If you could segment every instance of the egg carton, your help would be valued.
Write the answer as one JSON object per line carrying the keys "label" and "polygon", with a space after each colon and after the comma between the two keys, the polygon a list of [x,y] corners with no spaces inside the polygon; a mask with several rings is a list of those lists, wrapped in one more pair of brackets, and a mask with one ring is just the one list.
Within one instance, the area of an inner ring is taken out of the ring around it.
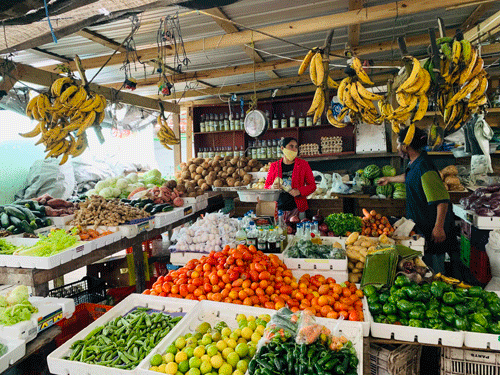
{"label": "egg carton", "polygon": [[336,145],[334,146],[322,147],[322,153],[324,154],[335,153],[339,153],[343,151],[343,147],[340,145]]}

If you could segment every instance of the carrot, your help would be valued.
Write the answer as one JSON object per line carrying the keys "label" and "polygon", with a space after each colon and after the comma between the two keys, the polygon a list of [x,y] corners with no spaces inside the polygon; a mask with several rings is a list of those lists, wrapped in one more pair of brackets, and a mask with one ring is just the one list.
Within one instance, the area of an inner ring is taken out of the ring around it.
{"label": "carrot", "polygon": [[365,208],[363,208],[362,211],[364,216],[368,218],[370,215],[369,211]]}
{"label": "carrot", "polygon": [[383,232],[381,229],[378,229],[377,232],[380,236]]}
{"label": "carrot", "polygon": [[80,235],[80,239],[83,241],[85,241],[89,239],[91,237],[87,234],[81,233]]}

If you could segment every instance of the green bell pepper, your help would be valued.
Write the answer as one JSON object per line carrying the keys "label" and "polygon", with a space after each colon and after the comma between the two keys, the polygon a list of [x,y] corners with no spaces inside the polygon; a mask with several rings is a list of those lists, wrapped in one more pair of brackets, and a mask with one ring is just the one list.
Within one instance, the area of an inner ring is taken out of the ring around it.
{"label": "green bell pepper", "polygon": [[396,291],[391,295],[395,298],[397,298],[397,300],[406,299],[406,293],[401,289],[400,289]]}
{"label": "green bell pepper", "polygon": [[477,308],[477,302],[473,299],[469,299],[465,302],[465,306],[469,309],[467,310],[471,311],[471,312],[476,310]]}
{"label": "green bell pepper", "polygon": [[442,322],[438,322],[431,327],[431,328],[437,330],[445,330],[446,327],[444,323]]}
{"label": "green bell pepper", "polygon": [[396,291],[400,289],[398,286],[394,285],[392,285],[390,289],[390,293],[391,295]]}
{"label": "green bell pepper", "polygon": [[377,289],[372,285],[368,285],[363,288],[363,292],[364,294],[367,298],[373,295],[376,295],[377,293]]}
{"label": "green bell pepper", "polygon": [[377,323],[384,323],[386,321],[387,317],[384,315],[378,315],[374,317],[374,321]]}
{"label": "green bell pepper", "polygon": [[384,293],[379,296],[379,300],[381,304],[385,304],[387,301],[389,297],[389,294]]}
{"label": "green bell pepper", "polygon": [[404,312],[408,312],[412,310],[413,308],[413,303],[406,300],[399,300],[397,303],[397,308],[402,311]]}
{"label": "green bell pepper", "polygon": [[390,297],[388,298],[386,303],[388,303],[396,305],[397,301],[400,299],[393,295],[390,295],[392,296],[388,296]]}
{"label": "green bell pepper", "polygon": [[464,317],[456,317],[455,320],[455,328],[461,331],[466,331],[469,329],[469,325],[467,319]]}
{"label": "green bell pepper", "polygon": [[453,305],[453,306],[464,302],[464,298],[458,295],[457,293],[453,292],[447,292],[443,294],[443,302],[449,305]]}
{"label": "green bell pepper", "polygon": [[421,290],[421,295],[420,297],[422,301],[429,301],[432,296],[430,289],[428,290]]}
{"label": "green bell pepper", "polygon": [[453,307],[449,306],[441,306],[440,310],[440,314],[442,317],[446,317],[448,315],[456,315],[455,310]]}
{"label": "green bell pepper", "polygon": [[410,319],[419,320],[423,320],[425,317],[426,313],[423,309],[413,308],[409,313],[409,317]]}
{"label": "green bell pepper", "polygon": [[494,334],[499,334],[500,336],[500,322],[496,322],[496,323],[490,325],[489,327],[489,331]]}
{"label": "green bell pepper", "polygon": [[421,301],[417,301],[415,302],[414,303],[414,307],[415,309],[419,308],[424,310],[427,309],[426,305]]}
{"label": "green bell pepper", "polygon": [[440,281],[434,281],[431,283],[431,287],[430,289],[431,293],[435,298],[440,299],[443,297],[444,291],[444,283]]}
{"label": "green bell pepper", "polygon": [[489,302],[488,308],[492,315],[497,316],[499,316],[500,314],[500,303],[496,302],[491,302],[490,304]]}
{"label": "green bell pepper", "polygon": [[473,314],[472,317],[473,322],[474,322],[480,325],[485,328],[489,327],[488,326],[488,322],[487,318],[481,313],[477,312]]}
{"label": "green bell pepper", "polygon": [[414,327],[416,327],[423,328],[423,324],[421,320],[415,319],[410,319],[409,322],[409,326]]}
{"label": "green bell pepper", "polygon": [[489,310],[485,308],[479,308],[476,312],[481,314],[489,321],[493,320],[492,319],[492,315],[490,311],[491,310]]}
{"label": "green bell pepper", "polygon": [[399,319],[399,322],[402,324],[400,325],[408,326],[409,322],[407,318],[403,318]]}
{"label": "green bell pepper", "polygon": [[395,285],[399,287],[402,287],[406,285],[410,285],[411,283],[411,282],[407,277],[403,275],[398,275],[400,276],[397,276],[394,282],[394,286]]}
{"label": "green bell pepper", "polygon": [[467,315],[469,311],[468,307],[464,304],[459,304],[455,306],[455,308],[457,315],[462,316],[463,316]]}
{"label": "green bell pepper", "polygon": [[432,297],[431,298],[428,303],[427,306],[428,309],[439,309],[441,304],[440,303],[436,298]]}
{"label": "green bell pepper", "polygon": [[455,322],[458,317],[455,313],[451,314],[448,314],[443,317],[444,320],[448,325],[453,326],[455,325]]}
{"label": "green bell pepper", "polygon": [[474,332],[483,333],[487,333],[487,329],[483,326],[482,325],[477,323],[478,322],[472,321],[470,325],[471,327],[471,331]]}
{"label": "green bell pepper", "polygon": [[378,295],[372,295],[367,298],[368,305],[375,304],[375,303],[379,303],[380,301]]}
{"label": "green bell pepper", "polygon": [[479,297],[483,294],[484,290],[481,287],[477,286],[472,286],[474,287],[469,288],[467,292],[467,294],[471,297]]}
{"label": "green bell pepper", "polygon": [[431,310],[427,310],[425,313],[427,319],[437,319],[439,316],[439,311],[435,309],[429,309]]}
{"label": "green bell pepper", "polygon": [[393,314],[395,314],[397,311],[396,305],[386,302],[383,306],[383,310],[384,314],[388,315]]}
{"label": "green bell pepper", "polygon": [[[414,301],[420,300],[421,298],[421,293],[418,286],[416,285],[410,285],[405,291],[405,292],[409,300]],[[407,287],[402,288],[403,289]]]}
{"label": "green bell pepper", "polygon": [[391,315],[387,315],[386,320],[388,324],[392,324],[396,323],[399,319],[397,315],[393,314],[389,314]]}
{"label": "green bell pepper", "polygon": [[371,313],[374,315],[375,315],[379,314],[383,312],[383,308],[381,304],[379,303],[372,303],[374,304],[369,304],[369,308]]}

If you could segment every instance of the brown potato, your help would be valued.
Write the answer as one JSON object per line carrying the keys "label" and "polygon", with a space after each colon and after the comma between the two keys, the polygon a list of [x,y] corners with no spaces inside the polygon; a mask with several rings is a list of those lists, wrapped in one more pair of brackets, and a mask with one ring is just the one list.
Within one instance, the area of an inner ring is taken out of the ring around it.
{"label": "brown potato", "polygon": [[201,173],[203,177],[205,177],[210,173],[206,170],[202,170],[204,171]]}
{"label": "brown potato", "polygon": [[227,168],[227,172],[228,174],[232,174],[237,170],[233,167],[229,167]]}
{"label": "brown potato", "polygon": [[221,177],[222,179],[226,179],[228,176],[227,172],[222,172]]}
{"label": "brown potato", "polygon": [[206,183],[201,186],[201,190],[204,191],[208,190],[210,188],[208,184]]}
{"label": "brown potato", "polygon": [[249,166],[246,166],[243,168],[245,172],[249,172],[253,169]]}
{"label": "brown potato", "polygon": [[198,167],[194,164],[191,164],[188,169],[190,172],[195,172],[197,168]]}
{"label": "brown potato", "polygon": [[201,175],[204,170],[204,168],[200,166],[199,165],[196,169],[196,173],[200,175]]}
{"label": "brown potato", "polygon": [[254,172],[258,172],[259,170],[259,168],[255,167],[254,168],[253,167],[251,171]]}
{"label": "brown potato", "polygon": [[255,159],[251,159],[248,163],[249,166],[253,168],[254,167],[257,165],[258,161]]}
{"label": "brown potato", "polygon": [[204,161],[201,166],[202,168],[206,170],[207,169],[209,168],[209,163],[206,161]]}
{"label": "brown potato", "polygon": [[216,181],[215,179],[214,186],[217,187],[222,187],[223,185],[223,181],[219,179],[217,179]]}
{"label": "brown potato", "polygon": [[228,186],[231,187],[233,187],[235,183],[235,179],[231,177],[228,177],[226,181]]}
{"label": "brown potato", "polygon": [[196,174],[194,178],[194,182],[195,180],[196,182],[200,180],[201,178],[202,180],[202,176],[198,174]]}
{"label": "brown potato", "polygon": [[246,173],[247,172],[243,169],[240,169],[238,170],[239,176],[243,177]]}
{"label": "brown potato", "polygon": [[230,176],[235,179],[239,177],[239,174],[236,172],[235,172]]}
{"label": "brown potato", "polygon": [[197,185],[201,188],[201,186],[204,186],[202,185],[206,184],[206,181],[204,179],[200,179],[197,181]]}
{"label": "brown potato", "polygon": [[188,171],[184,171],[183,173],[182,171],[181,177],[184,179],[190,179],[191,175],[192,174]]}
{"label": "brown potato", "polygon": [[235,187],[242,186],[240,181],[235,181],[234,185]]}

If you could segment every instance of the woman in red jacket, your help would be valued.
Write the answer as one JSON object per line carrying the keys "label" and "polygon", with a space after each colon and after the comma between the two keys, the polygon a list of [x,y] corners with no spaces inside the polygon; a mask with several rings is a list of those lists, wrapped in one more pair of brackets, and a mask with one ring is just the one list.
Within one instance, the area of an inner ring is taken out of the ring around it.
{"label": "woman in red jacket", "polygon": [[311,194],[316,190],[316,183],[310,166],[307,161],[297,158],[298,143],[297,140],[291,137],[287,137],[283,139],[281,149],[283,154],[283,158],[271,164],[267,177],[265,187],[267,189],[279,187],[279,180],[276,180],[277,176],[283,180],[282,186],[292,188],[287,192],[282,192],[278,199],[278,209],[285,212],[285,217],[296,214],[302,219],[306,216],[306,212],[308,208],[306,197]]}

